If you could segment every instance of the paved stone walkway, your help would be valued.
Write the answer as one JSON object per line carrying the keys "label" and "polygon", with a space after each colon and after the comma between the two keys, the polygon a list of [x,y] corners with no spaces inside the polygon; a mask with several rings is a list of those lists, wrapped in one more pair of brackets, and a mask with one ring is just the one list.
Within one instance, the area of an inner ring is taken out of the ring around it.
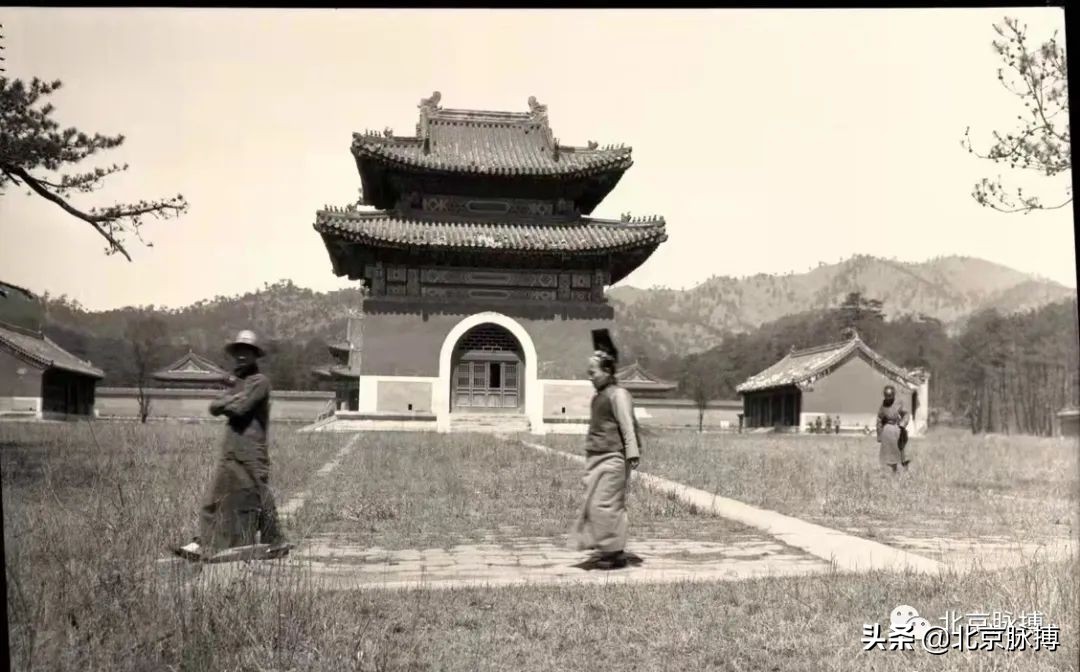
{"label": "paved stone walkway", "polygon": [[[349,439],[330,461],[323,465],[315,474],[314,481],[310,486],[314,487],[320,481],[339,467],[342,460],[353,451],[360,438],[360,433]],[[283,519],[293,515],[301,508],[310,495],[310,487],[309,490],[300,493],[291,498],[285,503],[279,507],[278,512]]]}
{"label": "paved stone walkway", "polygon": [[[672,494],[685,503],[759,530],[789,545],[836,564],[838,569],[855,572],[875,569],[935,573],[941,570],[940,563],[917,554],[851,535],[772,511],[752,506],[649,474],[634,472],[634,479],[653,489]],[[584,463],[584,457],[563,452],[523,440],[524,445],[538,451]]]}
{"label": "paved stone walkway", "polygon": [[564,547],[547,538],[516,538],[494,543],[460,545],[445,549],[388,550],[351,545],[329,535],[308,540],[286,560],[273,562],[231,563],[204,566],[199,573],[195,566],[176,567],[174,571],[188,571],[192,578],[214,583],[242,578],[268,577],[274,574],[296,580],[293,584],[328,590],[488,587],[566,583],[599,584],[636,583],[666,583],[731,580],[821,573],[830,570],[826,562],[757,535],[742,535],[734,539],[712,542],[677,539],[632,539],[627,550],[641,561],[621,570],[586,570],[577,566],[587,555]]}

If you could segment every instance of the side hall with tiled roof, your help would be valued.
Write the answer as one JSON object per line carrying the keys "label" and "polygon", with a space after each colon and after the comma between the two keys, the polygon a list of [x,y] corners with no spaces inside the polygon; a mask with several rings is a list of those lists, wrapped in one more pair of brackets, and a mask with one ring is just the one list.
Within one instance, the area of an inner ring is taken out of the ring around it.
{"label": "side hall with tiled roof", "polygon": [[864,431],[875,426],[877,409],[881,403],[883,387],[893,385],[897,392],[897,397],[914,418],[908,432],[915,437],[925,432],[929,406],[929,373],[919,369],[909,370],[895,364],[872,349],[853,331],[845,341],[791,351],[779,361],[735,387],[744,402],[744,426],[748,428],[773,427],[802,432],[819,421],[830,426]]}
{"label": "side hall with tiled roof", "polygon": [[89,417],[93,415],[95,386],[104,376],[103,371],[62,348],[44,334],[44,305],[31,291],[0,281],[0,417],[55,418],[78,416]]}

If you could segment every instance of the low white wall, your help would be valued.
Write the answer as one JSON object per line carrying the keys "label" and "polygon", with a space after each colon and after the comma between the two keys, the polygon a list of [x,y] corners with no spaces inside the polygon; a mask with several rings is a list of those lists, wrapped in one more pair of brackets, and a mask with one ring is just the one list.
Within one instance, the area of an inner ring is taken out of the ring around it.
{"label": "low white wall", "polygon": [[[673,428],[691,428],[696,430],[699,425],[699,410],[694,402],[688,399],[657,399],[635,398],[634,403],[640,425]],[[718,400],[707,404],[702,421],[703,428],[712,430],[725,429],[738,429],[738,416],[742,411],[742,403],[738,401]]]}
{"label": "low white wall", "polygon": [[[151,400],[149,418],[211,418],[208,407],[211,401],[219,395],[221,391],[206,389],[185,389],[151,388],[146,391]],[[324,391],[310,391],[276,390],[271,392],[270,414],[272,420],[313,421],[335,398],[334,392]],[[102,418],[134,418],[139,416],[138,392],[136,388],[97,388],[95,399],[95,413]]]}
{"label": "low white wall", "polygon": [[42,414],[42,401],[40,397],[15,397],[0,397],[0,416],[8,414],[21,416],[33,414],[36,418]]}

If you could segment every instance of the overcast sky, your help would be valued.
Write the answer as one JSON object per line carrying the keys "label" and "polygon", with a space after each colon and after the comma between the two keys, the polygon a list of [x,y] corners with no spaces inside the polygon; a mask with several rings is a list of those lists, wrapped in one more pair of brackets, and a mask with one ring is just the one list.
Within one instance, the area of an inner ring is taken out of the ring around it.
{"label": "overcast sky", "polygon": [[[590,11],[452,10],[114,10],[78,9],[0,9],[9,77],[61,79],[65,87],[53,97],[58,122],[88,131],[126,135],[122,148],[103,154],[100,163],[127,162],[132,167],[95,194],[74,197],[82,207],[183,193],[191,204],[189,215],[144,227],[152,248],[131,244],[134,263],[101,254],[105,243],[90,228],[41,199],[10,188],[0,199],[0,278],[38,291],[69,295],[92,309],[151,304],[176,307],[201,299],[246,292],[283,278],[321,291],[349,285],[333,275],[325,247],[312,228],[316,208],[355,201],[360,181],[349,149],[352,132],[391,126],[399,135],[414,132],[418,101],[439,89],[445,107],[526,111],[529,95],[547,105],[554,133],[564,144],[623,143],[633,146],[635,163],[594,216],[663,214],[670,238],[624,285],[690,287],[714,275],[799,272],[860,253],[916,261],[950,253],[980,257],[1076,287],[1072,208],[1027,216],[1001,214],[979,207],[970,196],[973,183],[999,169],[970,156],[959,144],[966,126],[987,143],[994,128],[1009,129],[1023,107],[997,83],[993,24],[1007,14],[1021,17],[1039,41],[1065,26],[1062,9]],[[1047,185],[1050,199],[1062,193],[1060,183]]]}

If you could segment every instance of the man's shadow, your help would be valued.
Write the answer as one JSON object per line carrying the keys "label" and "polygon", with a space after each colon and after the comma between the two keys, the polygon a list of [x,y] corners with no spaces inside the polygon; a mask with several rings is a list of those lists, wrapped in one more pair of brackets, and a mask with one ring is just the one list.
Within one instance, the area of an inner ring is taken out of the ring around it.
{"label": "man's shadow", "polygon": [[624,552],[616,558],[608,558],[598,555],[594,555],[579,563],[572,565],[573,567],[588,571],[598,570],[605,571],[641,566],[645,562],[643,558],[631,552]]}

